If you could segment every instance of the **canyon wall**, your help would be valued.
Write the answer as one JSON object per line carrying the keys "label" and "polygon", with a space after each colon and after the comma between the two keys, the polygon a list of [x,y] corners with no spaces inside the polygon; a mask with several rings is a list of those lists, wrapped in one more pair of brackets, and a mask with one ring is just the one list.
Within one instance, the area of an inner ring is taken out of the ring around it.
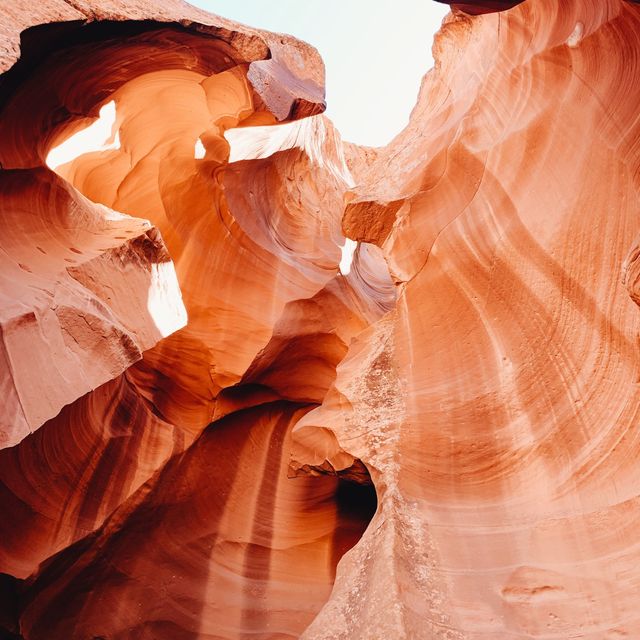
{"label": "canyon wall", "polygon": [[[640,637],[640,561],[634,525],[640,517],[639,439],[640,169],[640,5],[622,0],[540,0],[454,3],[433,45],[435,68],[424,77],[409,124],[386,148],[371,149],[344,142],[323,112],[323,65],[315,49],[290,37],[247,28],[174,0],[157,3],[48,0],[38,7],[19,1],[0,7],[0,160],[2,385],[6,406],[0,430],[0,634],[24,640],[350,638],[490,640]],[[344,261],[350,242],[357,243],[349,268]]]}

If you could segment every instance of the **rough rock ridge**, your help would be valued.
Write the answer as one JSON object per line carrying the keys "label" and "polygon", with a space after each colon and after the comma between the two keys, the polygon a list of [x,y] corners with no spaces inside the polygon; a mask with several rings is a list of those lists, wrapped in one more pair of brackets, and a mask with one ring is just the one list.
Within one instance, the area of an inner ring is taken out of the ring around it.
{"label": "rough rock ridge", "polygon": [[[161,3],[46,0],[41,6],[17,0],[0,7],[0,159],[2,388],[5,405],[0,435],[0,635],[28,640],[223,639],[607,639],[640,637],[639,450],[640,217],[640,5],[622,0],[533,0],[454,3],[434,43],[435,68],[425,76],[409,125],[386,148],[370,149],[346,143],[323,115],[323,66],[316,51],[291,37],[258,31],[170,0]],[[345,237],[358,243],[348,274],[338,268]],[[102,132],[99,146],[86,144],[89,129]]]}

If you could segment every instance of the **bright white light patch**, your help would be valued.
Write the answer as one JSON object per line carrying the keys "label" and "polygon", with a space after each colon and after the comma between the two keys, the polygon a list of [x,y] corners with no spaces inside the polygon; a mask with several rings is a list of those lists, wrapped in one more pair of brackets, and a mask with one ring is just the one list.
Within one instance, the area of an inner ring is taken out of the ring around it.
{"label": "bright white light patch", "polygon": [[200,138],[198,138],[195,144],[195,146],[194,155],[195,159],[202,159],[204,158],[206,154],[206,150]]}
{"label": "bright white light patch", "polygon": [[[364,0],[324,0],[320,2],[301,2],[297,0],[278,0],[272,3],[261,0],[189,0],[192,4],[235,21],[279,33],[287,33],[318,48],[326,69],[326,89],[327,115],[334,123],[344,139],[355,143],[376,146],[387,144],[407,123],[425,72],[433,65],[431,42],[443,19],[450,9],[449,5],[429,0],[395,0],[391,2]],[[602,4],[592,0],[591,5]]]}
{"label": "bright white light patch", "polygon": [[569,47],[574,48],[578,46],[582,39],[584,34],[584,26],[581,22],[577,22],[574,29],[572,33],[569,37],[566,42]]}
{"label": "bright white light patch", "polygon": [[183,304],[175,268],[172,262],[151,264],[151,280],[148,291],[147,308],[154,323],[164,338],[187,324],[187,315]]}
{"label": "bright white light patch", "polygon": [[235,128],[225,131],[224,135],[230,145],[230,163],[250,159],[259,159],[266,158],[279,151],[296,147],[304,148],[305,135],[301,129],[304,125],[303,121],[295,121],[289,123],[277,125]]}
{"label": "bright white light patch", "polygon": [[[331,128],[327,129],[325,122],[321,116],[311,116],[290,123],[274,125],[236,128],[228,129],[224,135],[230,146],[230,163],[253,159],[264,159],[278,152],[295,148],[302,149],[315,166],[326,169],[336,177],[344,181],[349,188],[354,186],[354,180],[348,168],[337,132]],[[325,153],[323,145],[330,144],[336,153]]]}
{"label": "bright white light patch", "polygon": [[99,112],[99,118],[85,129],[79,131],[59,145],[51,149],[46,159],[47,166],[54,170],[61,165],[65,164],[86,153],[120,148],[119,132],[112,133],[116,120],[116,109],[115,100],[103,105]]}
{"label": "bright white light patch", "polygon": [[344,245],[341,248],[342,255],[339,267],[340,271],[343,275],[348,275],[350,272],[354,254],[359,242],[346,238]]}

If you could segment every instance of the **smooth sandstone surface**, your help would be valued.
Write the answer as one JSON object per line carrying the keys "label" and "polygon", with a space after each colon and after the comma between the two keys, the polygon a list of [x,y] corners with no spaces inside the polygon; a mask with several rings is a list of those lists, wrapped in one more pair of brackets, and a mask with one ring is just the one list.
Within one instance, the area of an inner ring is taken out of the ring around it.
{"label": "smooth sandstone surface", "polygon": [[[455,2],[434,43],[435,68],[425,75],[409,125],[386,148],[372,149],[346,143],[323,115],[323,66],[316,50],[292,38],[239,25],[176,1],[17,2],[0,6],[0,263],[1,383],[5,402],[0,438],[0,635],[16,639],[354,639],[495,640],[640,638],[639,474],[638,459],[640,288],[640,118],[640,5],[622,0],[544,0]],[[346,238],[358,242],[349,268],[339,268]],[[98,144],[86,145],[89,127],[102,131]]]}

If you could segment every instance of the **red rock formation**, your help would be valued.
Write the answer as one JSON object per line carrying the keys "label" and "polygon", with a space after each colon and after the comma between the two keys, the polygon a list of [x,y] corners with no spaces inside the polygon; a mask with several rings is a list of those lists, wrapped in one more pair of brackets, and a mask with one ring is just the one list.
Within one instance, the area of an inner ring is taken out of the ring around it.
{"label": "red rock formation", "polygon": [[[486,640],[640,637],[635,525],[640,479],[637,469],[639,224],[638,220],[640,7],[618,0],[455,3],[434,45],[436,68],[425,77],[409,126],[386,148],[373,150],[343,143],[322,116],[321,64],[315,51],[288,37],[254,31],[172,1],[158,6],[80,3],[2,8],[0,202],[4,224],[2,332],[7,364],[1,372],[7,400],[0,457],[0,513],[0,628],[28,640],[82,638],[404,638]],[[104,146],[78,154],[67,150],[89,125],[106,127]],[[338,272],[342,233],[359,242],[349,274]]]}
{"label": "red rock formation", "polygon": [[6,403],[0,427],[0,443],[4,446],[14,445],[76,398],[118,375],[142,357],[142,351],[151,347],[160,339],[184,325],[186,318],[174,269],[158,231],[143,220],[122,215],[90,202],[75,189],[44,167],[0,171],[0,214],[4,230],[3,238],[1,295],[3,302],[0,324],[2,343],[0,383]]}
{"label": "red rock formation", "polygon": [[401,293],[394,311],[358,337],[338,369],[338,376],[322,407],[306,415],[294,428],[299,465],[329,463],[338,470],[360,457],[370,468],[381,506],[360,543],[341,563],[331,599],[303,637],[312,638],[359,637],[359,628],[376,629],[383,637],[436,638],[607,638],[640,636],[634,526],[639,485],[635,431],[639,407],[637,334],[640,316],[623,283],[635,294],[637,250],[624,262],[638,235],[637,54],[640,50],[639,8],[622,2],[562,3],[530,0],[507,13],[449,19],[435,43],[436,69],[426,77],[409,128],[375,159],[348,203],[349,232],[374,211],[383,232],[377,237]]}
{"label": "red rock formation", "polygon": [[[68,637],[71,629],[80,637],[234,637],[255,632],[282,637],[298,637],[329,595],[337,555],[354,544],[363,531],[359,513],[339,513],[339,504],[334,500],[338,479],[288,478],[289,426],[305,411],[288,403],[273,403],[237,413],[212,425],[187,452],[172,459],[159,475],[112,517],[101,530],[60,555],[40,572],[20,621],[25,637]],[[87,580],[95,586],[87,592]],[[113,613],[105,617],[105,606]],[[220,451],[228,452],[221,461]]]}
{"label": "red rock formation", "polygon": [[[167,334],[181,327],[166,321],[186,307],[188,325],[151,348],[160,335],[139,348],[119,369],[110,362],[110,333],[95,326],[105,345],[80,339],[79,355],[108,375],[98,378],[46,352],[39,356],[62,373],[31,377],[34,402],[49,388],[75,391],[62,397],[57,408],[114,377],[53,416],[44,413],[33,429],[51,417],[34,435],[1,452],[0,504],[12,518],[0,520],[0,571],[17,579],[3,583],[9,602],[2,612],[3,628],[31,637],[164,635],[170,637],[215,633],[229,637],[266,627],[299,636],[329,596],[338,558],[358,540],[376,505],[370,486],[351,490],[337,477],[289,479],[290,425],[323,398],[351,338],[382,312],[361,293],[366,284],[356,268],[348,280],[337,274],[343,193],[350,179],[335,131],[324,119],[310,118],[265,155],[253,146],[242,161],[230,164],[226,129],[268,124],[310,115],[322,108],[321,64],[315,51],[287,37],[261,34],[176,4],[153,18],[196,17],[199,24],[121,23],[37,27],[22,36],[23,58],[6,74],[0,150],[2,176],[41,175],[67,198],[58,197],[61,223],[52,225],[46,203],[4,198],[9,224],[29,257],[49,234],[47,248],[62,262],[64,241],[73,247],[71,256],[91,254],[94,245],[116,248],[107,257],[67,270],[78,283],[110,304],[104,314],[128,322],[133,335],[146,337],[148,316]],[[132,571],[131,591],[125,594],[118,574],[99,570],[84,605],[69,572],[60,566],[91,564],[108,538],[116,563]],[[136,578],[123,536],[136,546],[136,531],[143,531],[149,553]],[[105,145],[73,152],[68,141],[81,138],[89,125],[106,130]],[[153,548],[173,558],[176,573],[161,578]],[[142,18],[133,7],[126,17],[96,6],[99,19]],[[155,285],[155,263],[166,264],[181,290],[166,276]],[[32,208],[33,225],[20,227],[16,211]],[[380,272],[382,256],[373,252],[361,265]],[[106,619],[104,603],[111,591],[120,603]],[[114,234],[139,232],[147,234],[124,245]],[[41,269],[49,279],[61,279],[50,260]],[[17,272],[22,255],[16,251],[7,264]],[[64,336],[76,326],[66,315],[61,323]],[[27,372],[34,364],[25,350],[20,364]],[[200,566],[192,575],[179,568],[185,563]],[[158,231],[127,213],[150,219]],[[17,380],[16,370],[6,370],[9,382]],[[366,497],[364,505],[355,504],[353,494]],[[179,486],[186,481],[182,505]]]}

